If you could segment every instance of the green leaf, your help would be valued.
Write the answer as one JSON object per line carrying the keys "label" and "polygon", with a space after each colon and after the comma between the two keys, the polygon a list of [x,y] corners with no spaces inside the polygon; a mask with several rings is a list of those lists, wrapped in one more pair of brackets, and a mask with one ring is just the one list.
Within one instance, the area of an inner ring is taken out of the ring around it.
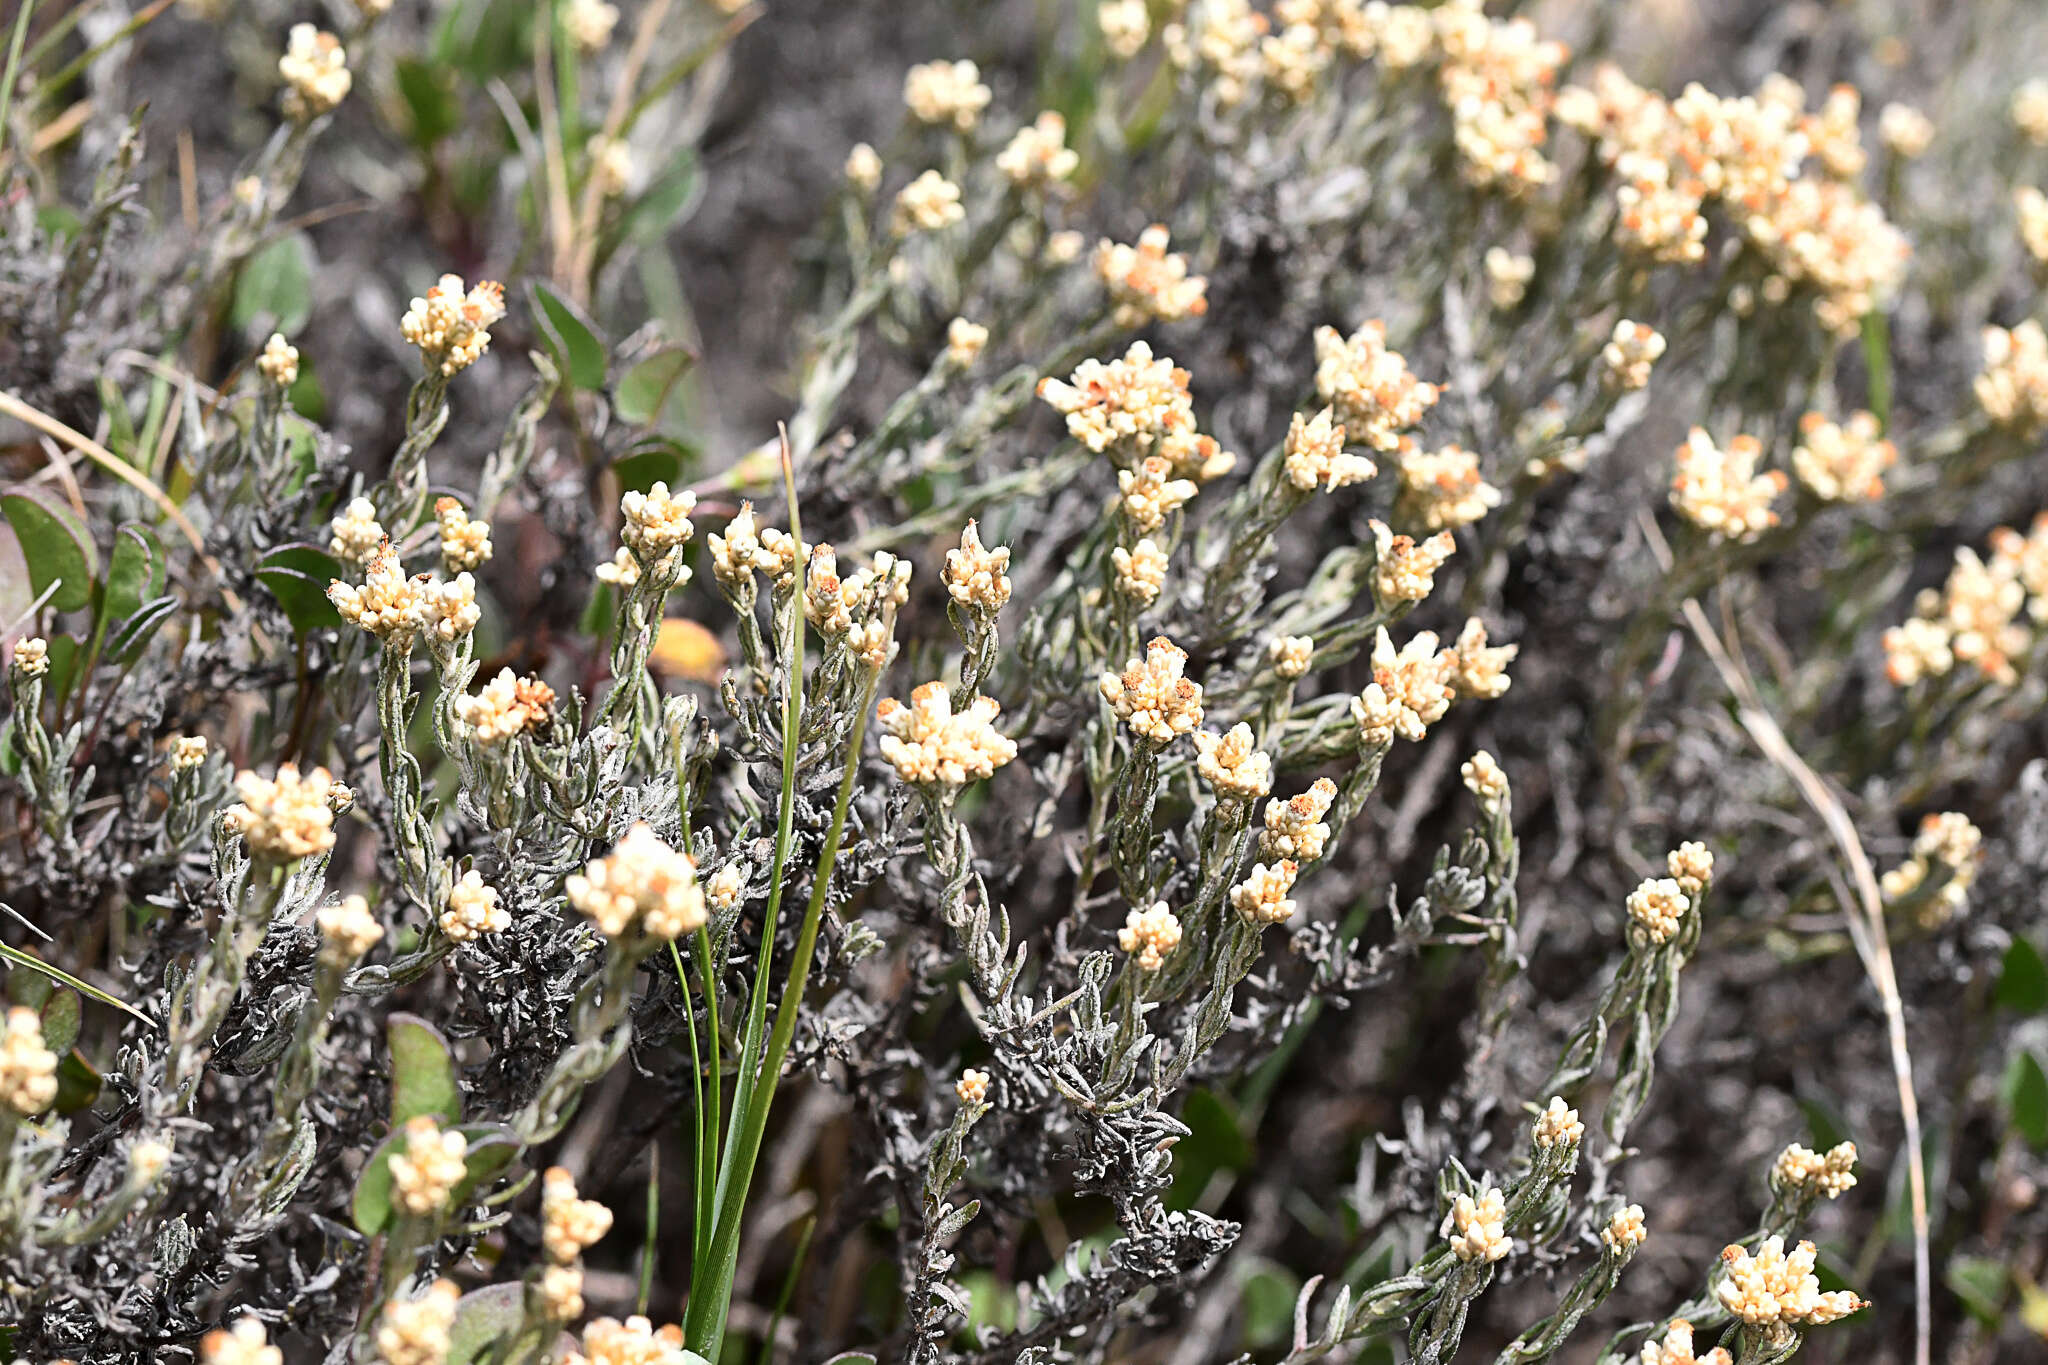
{"label": "green leaf", "polygon": [[19,541],[34,596],[40,597],[53,584],[59,584],[47,603],[55,611],[73,611],[89,605],[98,568],[98,554],[84,525],[68,506],[47,491],[19,484],[0,495],[0,507]]}
{"label": "green leaf", "polygon": [[396,83],[411,117],[411,134],[414,142],[425,150],[454,131],[460,126],[460,111],[451,69],[444,65],[406,56],[395,63]]}
{"label": "green leaf", "polygon": [[494,1179],[512,1163],[522,1149],[516,1134],[505,1125],[464,1125],[457,1130],[470,1140],[465,1156],[466,1174],[451,1193],[451,1205],[459,1205],[474,1197],[476,1191]]}
{"label": "green leaf", "polygon": [[23,553],[20,540],[10,523],[0,519],[0,632],[24,623],[34,605],[36,597],[28,565]]}
{"label": "green leaf", "polygon": [[110,630],[118,631],[145,605],[161,598],[166,580],[166,560],[161,546],[153,532],[140,523],[128,523],[117,529],[103,584],[94,635],[94,650],[102,647]]}
{"label": "green leaf", "polygon": [[594,326],[571,304],[557,295],[546,285],[534,281],[528,286],[535,317],[551,349],[562,365],[564,376],[572,386],[589,391],[599,391],[605,385],[607,348]]}
{"label": "green leaf", "polygon": [[1872,310],[1862,318],[1861,337],[1868,378],[1868,392],[1869,408],[1878,419],[1881,428],[1889,430],[1892,402],[1892,369],[1888,320],[1884,314]]}
{"label": "green leaf", "polygon": [[125,621],[120,623],[106,647],[108,656],[122,663],[132,662],[160,627],[178,611],[178,598],[163,596],[145,603]]}
{"label": "green leaf", "polygon": [[60,1059],[57,1071],[58,1091],[51,1107],[60,1114],[71,1114],[90,1107],[98,1097],[103,1083],[99,1073],[75,1049],[65,1053]]}
{"label": "green leaf", "polygon": [[1999,1325],[2010,1278],[2005,1264],[1997,1259],[1960,1256],[1949,1261],[1944,1274],[1945,1283],[1971,1315],[1987,1326],[1995,1328]]}
{"label": "green leaf", "polygon": [[82,1010],[79,994],[66,988],[53,988],[45,1002],[39,1007],[40,1023],[44,1045],[49,1051],[62,1055],[74,1047],[80,1033]]}
{"label": "green leaf", "polygon": [[1248,1166],[1254,1156],[1232,1105],[1215,1091],[1204,1087],[1189,1093],[1180,1118],[1192,1131],[1176,1146],[1172,1185],[1166,1202],[1171,1209],[1193,1208],[1217,1172],[1226,1169],[1239,1170]]}
{"label": "green leaf", "polygon": [[1292,1330],[1294,1310],[1301,1286],[1298,1278],[1284,1267],[1262,1260],[1240,1283],[1240,1295],[1245,1346],[1261,1350],[1275,1347],[1288,1340]]}
{"label": "green leaf", "polygon": [[2008,1066],[2001,1089],[2011,1125],[2037,1150],[2048,1149],[2048,1078],[2036,1056],[2029,1050],[2023,1049],[2015,1053]]}
{"label": "green leaf", "polygon": [[393,1133],[383,1140],[366,1161],[360,1173],[352,1196],[351,1213],[353,1222],[365,1236],[373,1237],[382,1232],[392,1219],[393,1178],[388,1164],[405,1139],[403,1133]]}
{"label": "green leaf", "polygon": [[529,0],[460,0],[448,8],[434,41],[435,62],[458,69],[479,82],[524,69],[528,65],[530,48],[529,35],[532,14],[539,8]]}
{"label": "green leaf", "polygon": [[695,363],[696,355],[681,349],[666,349],[635,364],[619,380],[615,388],[614,403],[619,415],[628,422],[638,425],[652,425],[657,423],[681,381]]}
{"label": "green leaf", "polygon": [[701,179],[697,152],[693,146],[682,144],[667,169],[650,183],[622,216],[620,230],[623,236],[642,243],[656,242],[674,227],[687,220],[700,195]]}
{"label": "green leaf", "polygon": [[395,1131],[417,1116],[430,1115],[445,1127],[459,1122],[461,1111],[460,1087],[449,1043],[432,1024],[412,1014],[400,1012],[388,1017],[387,1035],[391,1064],[391,1122]]}
{"label": "green leaf", "polygon": [[282,545],[266,553],[257,565],[255,576],[271,591],[298,633],[340,627],[342,619],[325,594],[330,583],[341,576],[340,563],[324,550],[309,544]]}
{"label": "green leaf", "polygon": [[680,482],[686,459],[695,454],[685,446],[663,437],[649,437],[633,444],[613,462],[612,469],[619,482],[621,492],[636,491],[645,492],[657,481],[668,483],[672,486]]}
{"label": "green leaf", "polygon": [[[22,950],[0,943],[0,958],[67,986],[92,999],[119,1008],[147,1026],[155,1027],[148,1017],[114,996],[36,958]],[[17,973],[10,971],[10,994],[17,999],[24,998],[14,990],[13,981]]]}
{"label": "green leaf", "polygon": [[513,1282],[492,1285],[463,1295],[456,1305],[455,1316],[449,1330],[449,1346],[444,1365],[470,1365],[486,1356],[491,1348],[517,1331],[523,1319],[523,1285]]}
{"label": "green leaf", "polygon": [[53,633],[47,637],[48,655],[48,669],[44,680],[45,696],[60,705],[70,695],[73,685],[78,681],[81,652],[78,640],[74,636],[64,633]]}
{"label": "green leaf", "polygon": [[1809,1096],[1799,1099],[1798,1103],[1808,1123],[1810,1136],[1816,1150],[1825,1151],[1849,1139],[1847,1123],[1834,1103],[1829,1099],[1817,1096]]}
{"label": "green leaf", "polygon": [[2025,937],[2016,935],[2002,961],[1995,997],[2000,1006],[2024,1014],[2038,1014],[2048,1010],[2048,969],[2039,950]]}
{"label": "green leaf", "polygon": [[277,332],[289,335],[303,327],[311,314],[315,252],[304,233],[294,233],[266,244],[248,257],[237,277],[230,314],[232,323],[248,337]]}

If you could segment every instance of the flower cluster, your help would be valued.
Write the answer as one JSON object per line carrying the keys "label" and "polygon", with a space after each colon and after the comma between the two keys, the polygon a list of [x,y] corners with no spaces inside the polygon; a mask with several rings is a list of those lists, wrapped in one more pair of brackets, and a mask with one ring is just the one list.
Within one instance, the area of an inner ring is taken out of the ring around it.
{"label": "flower cluster", "polygon": [[1163,636],[1149,642],[1143,660],[1131,659],[1122,674],[1104,673],[1100,679],[1100,692],[1135,734],[1156,745],[1164,745],[1198,727],[1203,719],[1203,688],[1183,675],[1188,655]]}
{"label": "flower cluster", "polygon": [[961,222],[965,216],[959,187],[935,170],[927,169],[898,192],[893,209],[893,224],[899,235],[914,231],[936,231]]}
{"label": "flower cluster", "polygon": [[1402,493],[1396,507],[1403,518],[1430,531],[1453,530],[1477,522],[1502,501],[1502,492],[1483,478],[1478,455],[1452,443],[1430,453],[1403,453],[1398,467]]}
{"label": "flower cluster", "polygon": [[913,689],[908,705],[888,697],[877,704],[876,720],[883,733],[878,747],[902,780],[911,784],[953,791],[972,781],[985,779],[1016,756],[1016,745],[993,725],[1001,707],[992,697],[979,696],[956,713],[947,685],[933,680]]}
{"label": "flower cluster", "polygon": [[496,889],[486,884],[475,870],[469,870],[451,887],[444,907],[438,918],[439,927],[448,938],[457,943],[473,942],[485,934],[502,931],[511,924],[510,912],[503,907]]}
{"label": "flower cluster", "polygon": [[1271,757],[1257,748],[1251,726],[1240,722],[1224,735],[1202,729],[1194,733],[1194,742],[1197,752],[1197,770],[1199,777],[1222,797],[1251,800],[1269,795],[1272,784]]}
{"label": "flower cluster", "polygon": [[555,698],[553,689],[537,678],[516,676],[510,668],[504,668],[476,693],[458,697],[453,704],[456,716],[475,731],[478,742],[488,746],[499,745],[548,721]]}
{"label": "flower cluster", "polygon": [[31,1116],[42,1112],[55,1100],[58,1088],[56,1073],[58,1058],[44,1043],[40,1018],[34,1009],[17,1005],[8,1009],[0,1042],[0,1102],[20,1115]]}
{"label": "flower cluster", "polygon": [[1271,864],[1254,863],[1242,881],[1231,887],[1229,894],[1231,905],[1247,923],[1262,925],[1280,923],[1292,918],[1297,903],[1289,897],[1298,873],[1298,864],[1291,860],[1283,859]]}
{"label": "flower cluster", "polygon": [[668,845],[645,823],[636,823],[606,857],[587,863],[584,872],[567,877],[564,888],[572,906],[592,920],[607,938],[616,940],[636,932],[653,939],[671,941],[704,925],[707,915],[704,894],[696,878],[694,858]]}
{"label": "flower cluster", "polygon": [[1882,439],[1877,418],[1871,412],[1857,411],[1842,425],[1830,421],[1820,412],[1806,412],[1799,422],[1801,441],[1792,454],[1793,469],[1802,485],[1823,501],[1870,502],[1881,498],[1884,492],[1882,475],[1896,462],[1898,452],[1891,441]]}
{"label": "flower cluster", "polygon": [[1319,327],[1313,336],[1317,361],[1315,383],[1319,399],[1334,408],[1336,417],[1353,437],[1379,451],[1391,451],[1399,448],[1401,432],[1416,425],[1439,397],[1439,389],[1408,372],[1403,356],[1386,348],[1384,322],[1370,320],[1346,339],[1334,327]]}
{"label": "flower cluster", "polygon": [[1753,1252],[1731,1244],[1722,1253],[1724,1277],[1716,1295],[1723,1308],[1747,1325],[1826,1325],[1868,1305],[1850,1291],[1820,1292],[1818,1277],[1813,1273],[1816,1252],[1812,1242],[1800,1242],[1790,1254],[1785,1253],[1782,1236],[1771,1236]]}
{"label": "flower cluster", "polygon": [[413,298],[401,321],[402,336],[420,351],[427,373],[449,377],[474,364],[489,347],[491,327],[505,316],[503,285],[486,280],[467,290],[462,277],[446,273],[422,296]]}
{"label": "flower cluster", "polygon": [[683,546],[693,538],[695,528],[689,517],[696,504],[695,494],[687,489],[672,495],[666,483],[659,480],[644,492],[630,491],[622,495],[620,505],[624,521],[620,539],[644,572],[662,578],[674,571]]}
{"label": "flower cluster", "polygon": [[1694,1330],[1690,1322],[1684,1319],[1677,1319],[1670,1323],[1662,1340],[1646,1342],[1641,1351],[1641,1365],[1734,1365],[1734,1357],[1724,1348],[1716,1346],[1701,1355],[1695,1356]]}
{"label": "flower cluster", "polygon": [[41,637],[31,637],[19,641],[13,650],[12,667],[25,677],[34,678],[45,676],[48,671],[48,642]]}
{"label": "flower cluster", "polygon": [[279,333],[272,333],[256,361],[257,369],[266,381],[279,388],[290,388],[297,380],[299,369],[299,352]]}
{"label": "flower cluster", "polygon": [[959,547],[947,552],[943,580],[952,600],[962,606],[985,612],[996,612],[1010,600],[1011,584],[1008,573],[1012,551],[1007,547],[984,548],[975,521],[970,520],[962,530]]}
{"label": "flower cluster", "polygon": [[1199,480],[1228,472],[1228,462],[1210,472],[1207,465],[1217,457],[1212,440],[1205,449],[1196,427],[1188,386],[1189,374],[1165,357],[1155,357],[1148,343],[1133,341],[1123,357],[1106,363],[1090,358],[1081,362],[1066,382],[1048,375],[1038,383],[1037,396],[1064,415],[1068,433],[1094,453],[1110,453],[1126,466],[1133,466],[1150,453],[1166,459],[1177,472]]}
{"label": "flower cluster", "polygon": [[1137,327],[1153,321],[1166,322],[1205,314],[1207,307],[1205,278],[1190,275],[1184,255],[1167,251],[1170,235],[1165,225],[1155,224],[1143,230],[1136,245],[1119,244],[1106,239],[1098,243],[1093,268],[1109,290],[1113,321],[1121,327]]}
{"label": "flower cluster", "polygon": [[1118,593],[1140,607],[1147,607],[1156,601],[1163,589],[1169,564],[1169,554],[1151,538],[1144,537],[1128,550],[1120,546],[1112,549],[1113,584]]}
{"label": "flower cluster", "polygon": [[367,497],[356,497],[331,521],[329,550],[340,560],[359,565],[367,564],[386,543],[386,533],[376,515],[375,507]]}
{"label": "flower cluster", "polygon": [[1269,643],[1268,656],[1275,672],[1281,679],[1291,681],[1305,676],[1313,662],[1314,642],[1311,636],[1276,636]]}
{"label": "flower cluster", "polygon": [[1667,343],[1663,335],[1647,324],[1624,319],[1617,322],[1610,339],[1602,349],[1601,358],[1605,380],[1621,391],[1640,390],[1648,384],[1652,368],[1665,351]]}
{"label": "flower cluster", "polygon": [[201,1340],[199,1356],[202,1365],[284,1365],[283,1353],[279,1348],[268,1343],[267,1332],[259,1320],[250,1316],[243,1316],[229,1329],[214,1329]]}
{"label": "flower cluster", "polygon": [[1645,878],[1626,899],[1626,910],[1631,922],[1631,936],[1649,945],[1663,944],[1677,934],[1692,903],[1676,878]]}
{"label": "flower cluster", "polygon": [[1631,1254],[1645,1243],[1648,1236],[1644,1212],[1640,1205],[1630,1204],[1615,1212],[1601,1232],[1602,1243],[1607,1247],[1621,1253]]}
{"label": "flower cluster", "polygon": [[335,800],[341,792],[326,769],[317,767],[302,775],[294,764],[281,764],[274,778],[266,779],[249,770],[239,773],[234,784],[240,801],[223,812],[223,822],[243,838],[253,857],[282,863],[327,853],[334,845],[333,821]]}
{"label": "flower cluster", "polygon": [[1510,790],[1507,776],[1490,753],[1480,749],[1461,765],[1460,773],[1463,783],[1489,815],[1496,812]]}
{"label": "flower cluster", "polygon": [[318,29],[310,23],[298,23],[290,29],[285,53],[278,60],[278,72],[288,85],[282,105],[288,118],[304,123],[334,109],[350,92],[352,81],[345,51],[336,35]]}
{"label": "flower cluster", "polygon": [[1561,1097],[1553,1096],[1544,1110],[1539,1113],[1532,1127],[1532,1142],[1538,1149],[1547,1150],[1562,1146],[1577,1146],[1584,1136],[1584,1126],[1576,1109],[1569,1106]]}
{"label": "flower cluster", "polygon": [[451,497],[441,497],[434,504],[438,528],[443,570],[450,575],[479,568],[492,557],[491,527],[487,521],[469,518],[459,502]]}
{"label": "flower cluster", "polygon": [[1173,463],[1163,456],[1145,456],[1135,467],[1118,470],[1119,509],[1132,530],[1141,535],[1156,531],[1198,493],[1199,487],[1193,480],[1175,477]]}
{"label": "flower cluster", "polygon": [[600,1202],[579,1198],[573,1175],[564,1168],[557,1166],[548,1169],[544,1176],[542,1203],[542,1247],[550,1258],[561,1265],[572,1262],[609,1232],[613,1222],[612,1212]]}
{"label": "flower cluster", "polygon": [[1065,145],[1066,121],[1061,114],[1049,110],[1040,113],[1032,123],[1021,127],[995,158],[996,168],[1015,186],[1041,188],[1069,179],[1079,165],[1079,154]]}
{"label": "flower cluster", "polygon": [[962,1104],[975,1105],[985,1101],[991,1079],[989,1073],[970,1067],[963,1070],[955,1085],[956,1096]]}
{"label": "flower cluster", "polygon": [[1980,407],[1996,422],[2028,434],[2048,425],[2048,336],[2038,322],[2029,319],[2010,329],[1991,327],[1984,332],[1984,368],[1974,381],[1974,391]]}
{"label": "flower cluster", "polygon": [[1312,419],[1293,413],[1284,442],[1282,472],[1289,486],[1302,493],[1321,488],[1329,492],[1375,477],[1378,468],[1369,458],[1345,451],[1346,428],[1333,421],[1333,409],[1325,406]]}
{"label": "flower cluster", "polygon": [[1994,537],[1994,556],[1988,564],[1968,547],[1958,547],[1950,574],[1941,590],[1925,589],[1916,597],[1916,617],[1884,632],[1887,675],[1895,685],[1908,686],[1922,679],[1945,675],[1958,661],[1975,666],[1983,676],[2006,688],[2019,680],[2012,659],[2026,650],[2030,638],[2019,618],[2044,557],[2048,557],[2048,537],[2037,520],[2035,536],[2021,537],[2012,531]]}
{"label": "flower cluster", "polygon": [[1982,831],[1966,816],[1955,811],[1925,815],[1912,845],[1910,859],[1885,873],[1879,886],[1887,899],[1897,901],[1918,891],[1938,869],[1947,875],[1921,915],[1923,926],[1932,928],[1952,917],[1963,907],[1981,861]]}
{"label": "flower cluster", "polygon": [[962,132],[972,130],[993,97],[989,87],[981,82],[977,65],[970,60],[934,61],[912,67],[905,78],[904,103],[916,119],[925,124],[948,125]]}
{"label": "flower cluster", "polygon": [[1455,542],[1449,530],[1440,531],[1419,543],[1407,535],[1397,535],[1383,522],[1373,518],[1368,524],[1374,538],[1376,552],[1373,583],[1375,598],[1382,610],[1423,601],[1434,589],[1434,573],[1455,553]]}
{"label": "flower cluster", "polygon": [[339,967],[345,967],[359,959],[384,937],[384,930],[370,909],[367,900],[359,894],[350,894],[337,904],[323,907],[315,913],[315,923],[322,942],[321,952],[323,959]]}
{"label": "flower cluster", "polygon": [[467,1141],[459,1130],[444,1130],[432,1115],[421,1115],[408,1120],[403,1130],[403,1147],[389,1158],[395,1198],[404,1210],[415,1217],[426,1217],[446,1210],[452,1193],[465,1177]]}
{"label": "flower cluster", "polygon": [[1715,536],[1736,541],[1751,541],[1779,522],[1771,504],[1787,487],[1787,476],[1781,471],[1755,472],[1761,448],[1756,439],[1743,434],[1732,439],[1724,450],[1716,445],[1702,428],[1694,427],[1676,453],[1677,469],[1671,484],[1670,503],[1686,520]]}
{"label": "flower cluster", "polygon": [[1314,862],[1323,856],[1331,831],[1324,819],[1333,805],[1337,792],[1336,784],[1330,778],[1318,778],[1308,790],[1293,797],[1268,801],[1264,815],[1264,829],[1260,837],[1260,851],[1264,857],[1290,859],[1298,863]]}
{"label": "flower cluster", "polygon": [[1128,913],[1125,925],[1118,931],[1118,945],[1125,953],[1130,954],[1139,970],[1146,972],[1157,971],[1163,965],[1165,957],[1177,947],[1181,939],[1182,925],[1163,900],[1143,909],[1132,909]]}
{"label": "flower cluster", "polygon": [[1419,743],[1430,725],[1443,717],[1455,697],[1451,681],[1457,661],[1455,655],[1437,652],[1438,637],[1431,631],[1418,632],[1397,652],[1385,627],[1378,629],[1371,662],[1373,680],[1351,704],[1351,714],[1359,728],[1361,743],[1371,748],[1391,744],[1395,736]]}
{"label": "flower cluster", "polygon": [[687,1358],[680,1329],[672,1324],[658,1329],[644,1316],[632,1316],[622,1322],[606,1317],[594,1319],[583,1328],[581,1353],[568,1353],[564,1365],[681,1365]]}
{"label": "flower cluster", "polygon": [[1854,1188],[1857,1182],[1854,1172],[1858,1153],[1853,1143],[1845,1141],[1834,1146],[1825,1153],[1816,1152],[1799,1144],[1792,1144],[1784,1149],[1774,1163],[1771,1174],[1772,1188],[1811,1191],[1832,1200]]}
{"label": "flower cluster", "polygon": [[[383,641],[402,648],[408,646],[428,618],[428,597],[426,576],[407,576],[396,550],[385,540],[364,561],[365,580],[360,587],[333,579],[326,594],[344,620]],[[336,540],[342,538],[337,520]]]}
{"label": "flower cluster", "polygon": [[1467,1193],[1456,1197],[1446,1227],[1456,1229],[1447,1237],[1451,1249],[1458,1260],[1470,1263],[1493,1263],[1506,1256],[1513,1246],[1505,1228],[1506,1214],[1504,1194],[1498,1187],[1482,1186],[1477,1198]]}
{"label": "flower cluster", "polygon": [[389,1303],[382,1316],[375,1338],[379,1359],[387,1365],[441,1365],[451,1348],[450,1333],[462,1291],[452,1280],[438,1278],[417,1298]]}

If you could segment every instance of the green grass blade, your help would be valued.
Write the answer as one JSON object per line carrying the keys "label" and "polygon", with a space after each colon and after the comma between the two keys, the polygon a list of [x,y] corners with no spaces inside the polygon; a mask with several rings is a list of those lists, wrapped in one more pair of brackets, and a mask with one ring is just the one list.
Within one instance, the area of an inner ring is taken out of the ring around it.
{"label": "green grass blade", "polygon": [[154,1021],[118,998],[27,953],[4,944],[0,944],[0,958],[41,973],[93,999],[124,1011],[145,1025],[154,1027]]}

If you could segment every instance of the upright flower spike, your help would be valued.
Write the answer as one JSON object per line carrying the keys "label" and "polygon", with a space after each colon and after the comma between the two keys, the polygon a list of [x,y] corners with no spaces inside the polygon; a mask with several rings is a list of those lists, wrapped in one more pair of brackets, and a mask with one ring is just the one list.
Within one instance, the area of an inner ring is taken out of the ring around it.
{"label": "upright flower spike", "polygon": [[1491,754],[1484,750],[1479,750],[1463,763],[1460,770],[1463,783],[1489,815],[1497,811],[1501,803],[1510,793],[1508,778]]}
{"label": "upright flower spike", "polygon": [[1011,583],[1007,573],[1012,551],[1007,547],[985,548],[980,538],[977,523],[971,519],[962,530],[959,548],[947,552],[946,563],[942,576],[951,599],[961,606],[992,613],[1001,609],[1011,598]]}
{"label": "upright flower spike", "polygon": [[446,273],[423,297],[415,297],[400,323],[404,338],[419,350],[427,372],[449,378],[474,363],[486,352],[490,341],[490,328],[505,316],[503,285],[486,280],[466,290],[462,277]]}
{"label": "upright flower spike", "polygon": [[694,537],[694,526],[689,517],[697,504],[695,494],[687,489],[672,495],[665,481],[656,481],[646,492],[630,491],[622,495],[620,505],[624,522],[620,538],[644,572],[664,577],[677,566],[682,548]]}
{"label": "upright flower spike", "polygon": [[1104,673],[1099,691],[1136,735],[1162,747],[1199,726],[1203,716],[1201,686],[1184,676],[1187,654],[1162,635],[1149,642],[1144,660],[1130,660],[1123,674]]}

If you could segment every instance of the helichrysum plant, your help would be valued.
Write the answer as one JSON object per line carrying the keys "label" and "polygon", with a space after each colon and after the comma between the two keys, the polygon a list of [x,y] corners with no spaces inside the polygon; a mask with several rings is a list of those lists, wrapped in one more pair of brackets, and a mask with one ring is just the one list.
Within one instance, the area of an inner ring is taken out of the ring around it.
{"label": "helichrysum plant", "polygon": [[309,10],[182,0],[125,13],[25,2],[0,24],[0,956],[0,1360],[359,1365],[1378,1360],[1773,1365],[1791,1358],[2022,1359],[2040,1347],[2048,1106],[2040,879],[2048,873],[2048,478],[2048,87],[2024,67],[2048,31],[2031,6],[1856,4],[1759,27],[1464,0],[1097,0],[1036,6],[808,6],[785,0],[351,0]]}

